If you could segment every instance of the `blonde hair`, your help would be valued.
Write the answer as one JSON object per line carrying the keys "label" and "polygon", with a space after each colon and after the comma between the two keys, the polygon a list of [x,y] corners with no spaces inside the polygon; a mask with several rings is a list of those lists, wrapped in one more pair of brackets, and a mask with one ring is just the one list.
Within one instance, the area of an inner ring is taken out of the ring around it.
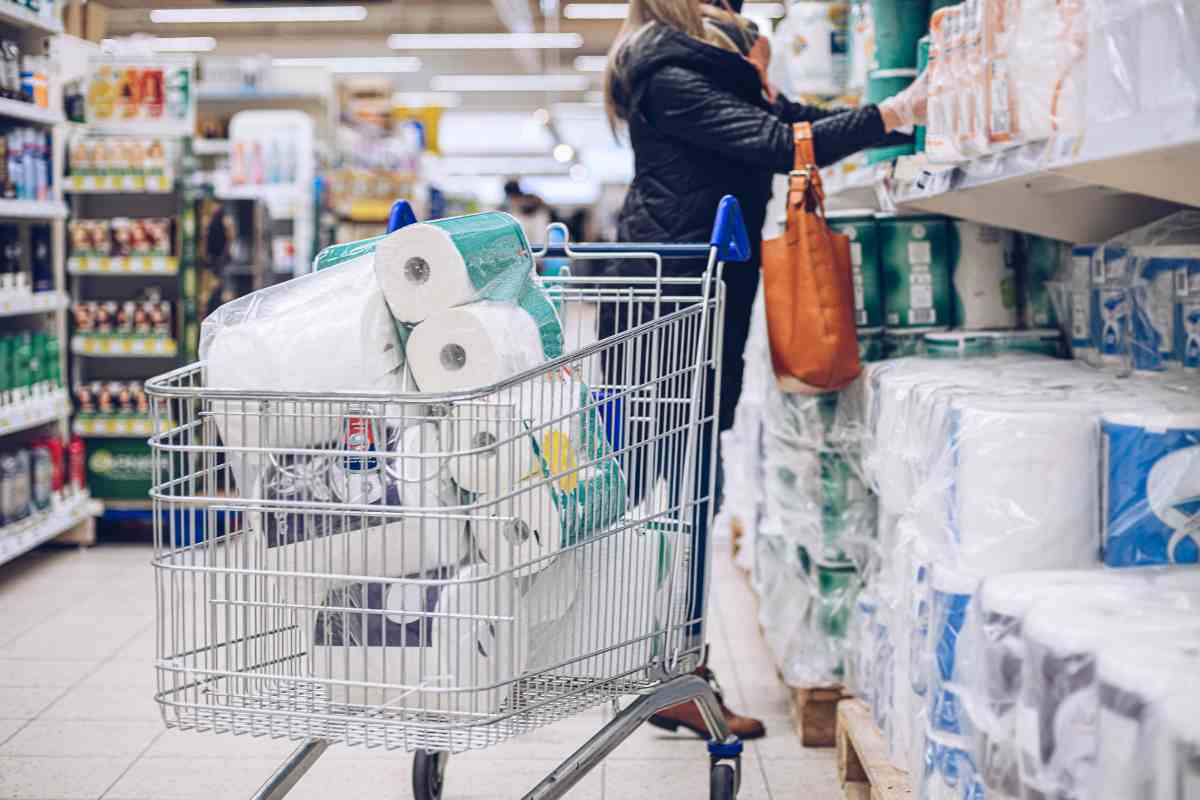
{"label": "blonde hair", "polygon": [[628,95],[623,78],[625,57],[633,43],[655,24],[670,27],[693,38],[733,52],[739,52],[737,44],[726,34],[708,20],[731,22],[744,32],[745,20],[728,9],[726,0],[722,0],[723,8],[703,4],[698,0],[630,0],[627,15],[608,53],[604,81],[605,109],[614,134],[629,116]]}

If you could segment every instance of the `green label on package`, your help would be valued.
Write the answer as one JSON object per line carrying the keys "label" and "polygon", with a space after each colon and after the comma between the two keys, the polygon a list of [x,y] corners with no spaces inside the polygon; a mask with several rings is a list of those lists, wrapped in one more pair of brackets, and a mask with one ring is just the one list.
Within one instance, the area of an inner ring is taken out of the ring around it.
{"label": "green label on package", "polygon": [[950,270],[950,249],[948,224],[943,218],[918,217],[880,219],[877,227],[884,285],[884,303],[885,325],[888,329],[948,325],[953,317],[953,297]]}

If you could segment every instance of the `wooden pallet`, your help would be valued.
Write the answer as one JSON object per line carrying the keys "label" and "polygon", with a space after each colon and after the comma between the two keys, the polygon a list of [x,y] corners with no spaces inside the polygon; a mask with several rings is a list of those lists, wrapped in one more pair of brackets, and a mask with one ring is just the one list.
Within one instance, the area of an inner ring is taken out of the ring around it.
{"label": "wooden pallet", "polygon": [[837,704],[837,719],[836,740],[839,777],[847,800],[911,800],[914,794],[908,773],[893,766],[888,759],[888,746],[882,734],[876,726],[869,708],[861,700],[847,699]]}
{"label": "wooden pallet", "polygon": [[836,740],[837,714],[838,703],[848,696],[840,685],[791,689],[791,716],[795,730],[804,747],[834,747]]}

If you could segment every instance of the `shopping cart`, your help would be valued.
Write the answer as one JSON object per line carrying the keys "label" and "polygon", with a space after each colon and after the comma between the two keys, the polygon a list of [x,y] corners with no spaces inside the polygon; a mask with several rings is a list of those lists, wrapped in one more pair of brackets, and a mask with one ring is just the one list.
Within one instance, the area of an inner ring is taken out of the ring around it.
{"label": "shopping cart", "polygon": [[[534,248],[537,258],[620,259],[647,267],[641,277],[554,277],[543,280],[563,322],[566,354],[498,385],[451,394],[242,391],[207,387],[203,361],[147,381],[154,404],[153,450],[157,600],[157,699],[168,727],[226,734],[292,738],[303,743],[254,796],[282,798],[331,743],[414,752],[413,785],[417,798],[440,798],[449,754],[486,747],[611,700],[617,712],[612,720],[526,796],[560,798],[652,714],[675,704],[694,700],[715,737],[709,744],[712,798],[734,797],[740,782],[740,743],[731,735],[711,687],[692,673],[703,653],[703,585],[691,581],[696,527],[711,522],[720,354],[723,262],[748,259],[747,237],[735,198],[722,200],[708,245],[570,245]],[[665,258],[708,259],[702,278],[665,276]],[[620,710],[618,697],[638,697]]]}

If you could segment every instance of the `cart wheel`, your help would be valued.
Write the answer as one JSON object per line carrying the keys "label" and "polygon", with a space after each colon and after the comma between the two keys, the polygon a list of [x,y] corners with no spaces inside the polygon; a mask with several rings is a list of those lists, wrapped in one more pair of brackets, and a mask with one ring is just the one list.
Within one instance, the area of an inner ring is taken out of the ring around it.
{"label": "cart wheel", "polygon": [[419,750],[414,754],[413,767],[413,788],[415,800],[441,800],[444,783],[444,776],[449,754],[442,752]]}
{"label": "cart wheel", "polygon": [[736,796],[737,791],[736,784],[736,774],[733,766],[725,763],[712,765],[710,775],[710,800],[733,800]]}

